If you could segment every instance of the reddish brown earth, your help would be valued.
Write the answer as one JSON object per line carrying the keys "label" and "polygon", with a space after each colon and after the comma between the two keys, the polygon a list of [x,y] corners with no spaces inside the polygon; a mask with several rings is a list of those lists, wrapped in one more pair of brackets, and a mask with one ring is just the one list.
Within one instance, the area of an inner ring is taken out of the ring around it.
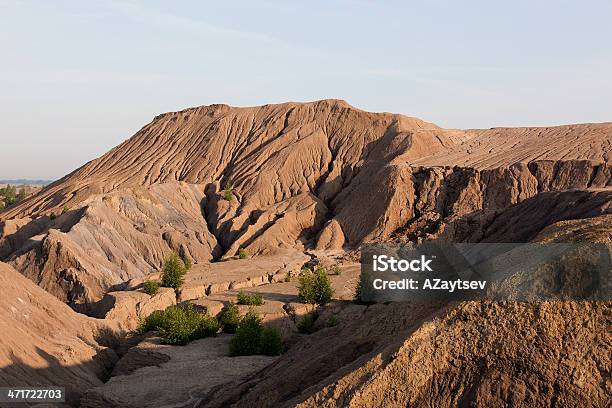
{"label": "reddish brown earth", "polygon": [[[61,322],[45,317],[52,304],[64,306],[67,313],[96,323],[83,333],[132,330],[140,317],[175,302],[171,293],[149,297],[139,287],[146,277],[157,277],[165,257],[174,250],[195,262],[178,297],[215,312],[241,288],[262,292],[269,303],[259,312],[282,329],[290,351],[275,360],[252,360],[259,371],[247,371],[248,361],[227,359],[213,350],[201,357],[237,365],[205,388],[191,384],[188,400],[169,388],[154,399],[128,390],[154,371],[156,378],[207,369],[207,365],[190,366],[199,349],[191,347],[187,359],[174,349],[159,348],[154,340],[124,356],[120,365],[130,368],[123,378],[101,385],[97,369],[81,368],[99,344],[72,327],[66,337],[83,339],[66,365],[85,379],[83,406],[150,406],[155,401],[193,406],[458,406],[607,406],[612,392],[610,373],[609,303],[507,304],[470,303],[416,308],[401,304],[362,306],[348,302],[357,278],[348,273],[338,280],[338,300],[320,313],[338,315],[341,325],[306,336],[295,334],[295,319],[305,312],[297,301],[295,283],[283,283],[286,273],[295,275],[309,259],[341,258],[348,269],[359,244],[380,240],[411,241],[442,239],[460,242],[525,242],[534,240],[595,241],[610,244],[612,188],[611,168],[612,123],[535,128],[498,128],[486,130],[449,130],[403,115],[364,112],[336,99],[303,104],[293,103],[247,108],[213,105],[160,115],[124,143],[16,205],[0,213],[0,260],[21,273],[19,282],[37,290],[35,311],[48,321],[47,331],[62,330]],[[2,344],[3,352],[16,355],[23,366],[41,365],[33,351],[19,348],[17,342]],[[18,384],[23,377],[6,370],[5,384]],[[251,259],[230,260],[244,247]],[[93,320],[73,312],[62,302],[99,319]],[[45,335],[44,329],[33,325],[32,339]],[[14,318],[7,308],[0,317],[9,322]],[[51,347],[47,352],[56,358],[61,352]],[[25,335],[16,328],[14,338]]]}

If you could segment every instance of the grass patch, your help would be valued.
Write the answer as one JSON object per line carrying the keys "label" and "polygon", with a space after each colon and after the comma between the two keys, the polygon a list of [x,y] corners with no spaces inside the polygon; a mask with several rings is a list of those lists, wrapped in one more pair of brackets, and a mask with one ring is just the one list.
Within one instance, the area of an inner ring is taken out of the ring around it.
{"label": "grass patch", "polygon": [[298,324],[297,327],[299,332],[305,334],[311,334],[315,332],[316,330],[314,326],[314,322],[315,320],[312,314],[306,314]]}
{"label": "grass patch", "polygon": [[264,304],[264,297],[260,294],[248,294],[241,290],[240,290],[237,296],[237,303],[240,305],[244,305],[259,306]]}
{"label": "grass patch", "polygon": [[247,252],[244,248],[240,247],[238,250],[238,258],[241,259],[248,259],[249,257],[248,253]]}
{"label": "grass patch", "polygon": [[159,292],[159,290],[160,286],[158,282],[153,280],[146,280],[143,285],[143,289],[145,293],[151,296],[153,296]]}
{"label": "grass patch", "polygon": [[338,319],[335,317],[337,316],[332,315],[327,319],[325,323],[326,327],[334,327],[338,325]]}
{"label": "grass patch", "polygon": [[225,200],[230,202],[234,200],[233,185],[231,184],[227,184],[224,189],[222,195]]}

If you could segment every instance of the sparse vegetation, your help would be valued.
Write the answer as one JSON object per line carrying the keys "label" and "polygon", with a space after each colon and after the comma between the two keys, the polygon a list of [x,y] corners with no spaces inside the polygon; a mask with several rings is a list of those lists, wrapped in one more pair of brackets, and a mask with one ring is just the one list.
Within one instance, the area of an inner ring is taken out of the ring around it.
{"label": "sparse vegetation", "polygon": [[359,279],[356,286],[355,291],[354,299],[356,303],[363,304],[369,304],[373,303],[364,300],[364,289],[369,283],[370,279],[367,273],[362,271],[360,274]]}
{"label": "sparse vegetation", "polygon": [[148,294],[148,295],[153,296],[159,292],[159,288],[160,286],[158,282],[153,280],[148,280],[144,282],[143,287],[143,291]]}
{"label": "sparse vegetation", "polygon": [[268,327],[264,327],[264,328],[261,334],[260,347],[260,354],[271,356],[280,355],[282,351],[282,342],[280,334],[277,329]]}
{"label": "sparse vegetation", "polygon": [[187,269],[182,259],[175,253],[172,253],[165,262],[163,270],[162,277],[161,285],[165,287],[170,287],[176,289],[180,288],[184,281],[184,277],[187,271]]}
{"label": "sparse vegetation", "polygon": [[144,319],[140,320],[137,330],[138,334],[143,334],[150,331],[154,331],[158,330],[162,326],[165,314],[163,310],[156,310]]}
{"label": "sparse vegetation", "polygon": [[228,333],[235,333],[236,330],[240,322],[240,314],[238,306],[232,302],[231,302],[226,305],[221,313],[220,322],[222,326],[223,332]]}
{"label": "sparse vegetation", "polygon": [[338,321],[336,317],[337,316],[331,315],[326,321],[326,327],[333,327],[338,325]]}
{"label": "sparse vegetation", "polygon": [[264,304],[264,300],[262,295],[260,294],[248,294],[246,293],[242,290],[240,290],[237,296],[237,303],[241,305],[244,305],[259,306]]}
{"label": "sparse vegetation", "polygon": [[284,278],[284,282],[291,282],[292,277],[290,272],[288,272],[290,271],[286,272]]}
{"label": "sparse vegetation", "polygon": [[302,319],[297,325],[298,330],[300,333],[309,334],[313,333],[316,331],[314,326],[314,322],[315,320],[312,314],[306,314]]}
{"label": "sparse vegetation", "polygon": [[191,305],[173,306],[167,308],[163,311],[155,311],[140,323],[137,331],[140,333],[157,330],[163,343],[177,345],[184,345],[194,340],[215,335],[218,331],[220,327],[219,323],[213,316],[198,313]]}
{"label": "sparse vegetation", "polygon": [[261,320],[253,310],[250,310],[241,320],[236,330],[236,335],[230,340],[230,355],[234,356],[245,355],[250,355],[257,354],[260,348],[261,336],[263,329],[261,322]]}
{"label": "sparse vegetation", "polygon": [[189,271],[193,265],[191,260],[187,255],[183,254],[181,257],[181,261],[182,260],[186,271]]}
{"label": "sparse vegetation", "polygon": [[230,355],[235,356],[260,354],[269,355],[279,355],[282,350],[282,344],[280,334],[276,329],[263,327],[261,320],[253,310],[250,310],[241,320],[236,330],[235,336],[230,340]]}
{"label": "sparse vegetation", "polygon": [[245,259],[249,258],[249,256],[247,252],[244,248],[240,247],[238,250],[238,255],[239,259]]}
{"label": "sparse vegetation", "polygon": [[11,185],[7,185],[6,187],[0,188],[0,209],[11,206],[25,199],[27,194],[24,187],[20,188],[18,192],[16,187]]}
{"label": "sparse vegetation", "polygon": [[70,208],[66,205],[64,205],[61,212],[61,215],[65,214],[70,211]]}
{"label": "sparse vegetation", "polygon": [[230,201],[230,202],[234,200],[233,186],[231,183],[226,185],[223,191],[223,197],[226,201]]}
{"label": "sparse vegetation", "polygon": [[331,282],[324,267],[320,266],[317,266],[314,272],[308,268],[303,269],[300,274],[299,281],[299,289],[298,296],[302,302],[312,304],[324,305],[330,301],[334,293],[334,289],[331,285]]}
{"label": "sparse vegetation", "polygon": [[335,275],[340,276],[342,273],[342,271],[339,265],[335,264],[331,269],[330,273],[333,275]]}
{"label": "sparse vegetation", "polygon": [[56,219],[56,215],[53,211],[49,216],[50,220],[54,220]]}

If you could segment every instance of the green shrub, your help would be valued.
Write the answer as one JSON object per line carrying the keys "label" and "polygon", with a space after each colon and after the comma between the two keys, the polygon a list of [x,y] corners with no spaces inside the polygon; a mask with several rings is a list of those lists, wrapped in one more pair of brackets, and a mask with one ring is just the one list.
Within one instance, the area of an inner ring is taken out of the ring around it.
{"label": "green shrub", "polygon": [[305,303],[323,305],[329,302],[334,294],[334,290],[332,286],[326,271],[322,266],[317,266],[314,272],[308,268],[303,269],[300,275],[298,288],[299,288],[298,295],[301,301]]}
{"label": "green shrub", "polygon": [[219,328],[219,323],[212,317],[201,314],[194,310],[193,305],[185,305],[183,306],[170,306],[164,311],[164,315],[159,332],[162,342],[166,344],[180,345],[184,345],[194,340],[215,335]]}
{"label": "green shrub", "polygon": [[238,250],[238,255],[239,259],[245,259],[249,258],[247,251],[243,248],[240,247]]}
{"label": "green shrub", "polygon": [[202,338],[209,337],[216,335],[221,327],[219,322],[215,317],[205,314],[200,314],[200,322],[198,328],[194,334],[196,339]]}
{"label": "green shrub", "polygon": [[140,320],[137,330],[138,333],[143,334],[150,331],[157,331],[163,324],[164,319],[165,315],[165,312],[160,310],[156,310],[144,319]]}
{"label": "green shrub", "polygon": [[272,356],[280,355],[282,350],[282,343],[280,334],[278,330],[274,328],[264,327],[264,328],[261,334],[260,347],[260,354]]}
{"label": "green shrub", "polygon": [[338,321],[336,317],[337,316],[331,315],[326,321],[326,327],[333,327],[338,325]]}
{"label": "green shrub", "polygon": [[166,309],[162,325],[159,329],[159,334],[163,344],[184,345],[197,338],[196,333],[200,326],[200,315],[190,307],[172,306]]}
{"label": "green shrub", "polygon": [[240,321],[236,330],[236,333],[230,341],[230,355],[235,356],[261,354],[273,356],[281,354],[282,348],[282,343],[280,334],[277,329],[264,327],[259,316],[251,309]]}
{"label": "green shrub", "polygon": [[237,303],[241,305],[246,305],[259,306],[264,304],[264,300],[262,295],[260,294],[247,294],[242,290],[240,290],[237,296]]}
{"label": "green shrub", "polygon": [[70,211],[69,207],[66,205],[64,205],[61,212],[61,215],[65,214]]}
{"label": "green shrub", "polygon": [[220,326],[216,319],[210,316],[198,313],[191,305],[178,306],[174,305],[169,307],[162,311],[155,311],[139,323],[137,333],[144,333],[157,330],[164,344],[184,345],[194,340],[215,335],[218,331]]}
{"label": "green shrub", "polygon": [[231,301],[223,310],[220,317],[220,322],[222,326],[225,333],[235,333],[236,329],[240,322],[240,314],[238,306]]}
{"label": "green shrub", "polygon": [[144,282],[143,287],[144,292],[151,296],[153,296],[159,292],[159,283],[156,281],[150,280],[148,280]]}
{"label": "green shrub", "polygon": [[176,289],[180,288],[184,281],[184,277],[187,271],[184,263],[182,259],[174,252],[165,262],[162,274],[162,280],[161,284],[165,287],[170,287]]}
{"label": "green shrub", "polygon": [[291,282],[292,277],[290,272],[286,272],[284,278],[284,282]]}
{"label": "green shrub", "polygon": [[314,325],[314,319],[312,315],[310,314],[306,314],[298,324],[297,326],[298,330],[300,333],[309,334],[313,333],[316,331]]}
{"label": "green shrub", "polygon": [[53,211],[49,216],[50,220],[54,220],[56,219],[56,215]]}
{"label": "green shrub", "polygon": [[236,333],[230,342],[230,355],[233,356],[258,354],[260,348],[261,336],[263,329],[261,322],[261,320],[253,310],[250,310],[241,320],[236,330]]}

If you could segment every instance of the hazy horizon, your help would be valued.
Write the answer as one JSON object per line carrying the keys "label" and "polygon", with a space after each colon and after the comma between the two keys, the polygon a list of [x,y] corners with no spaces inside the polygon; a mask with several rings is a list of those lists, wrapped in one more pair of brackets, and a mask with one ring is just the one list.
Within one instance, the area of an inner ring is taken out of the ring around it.
{"label": "hazy horizon", "polygon": [[610,2],[529,1],[495,4],[484,1],[457,2],[438,0],[405,2],[356,0],[295,4],[273,1],[227,3],[139,1],[52,2],[0,0],[0,45],[2,53],[0,107],[3,125],[0,141],[5,153],[0,165],[0,179],[58,179],[125,140],[160,113],[215,103],[243,106],[337,98],[363,110],[392,112],[417,117],[446,128],[484,128],[508,126],[541,126],[612,121],[609,99],[612,89],[612,53],[608,44],[612,31],[607,19],[612,13]]}

